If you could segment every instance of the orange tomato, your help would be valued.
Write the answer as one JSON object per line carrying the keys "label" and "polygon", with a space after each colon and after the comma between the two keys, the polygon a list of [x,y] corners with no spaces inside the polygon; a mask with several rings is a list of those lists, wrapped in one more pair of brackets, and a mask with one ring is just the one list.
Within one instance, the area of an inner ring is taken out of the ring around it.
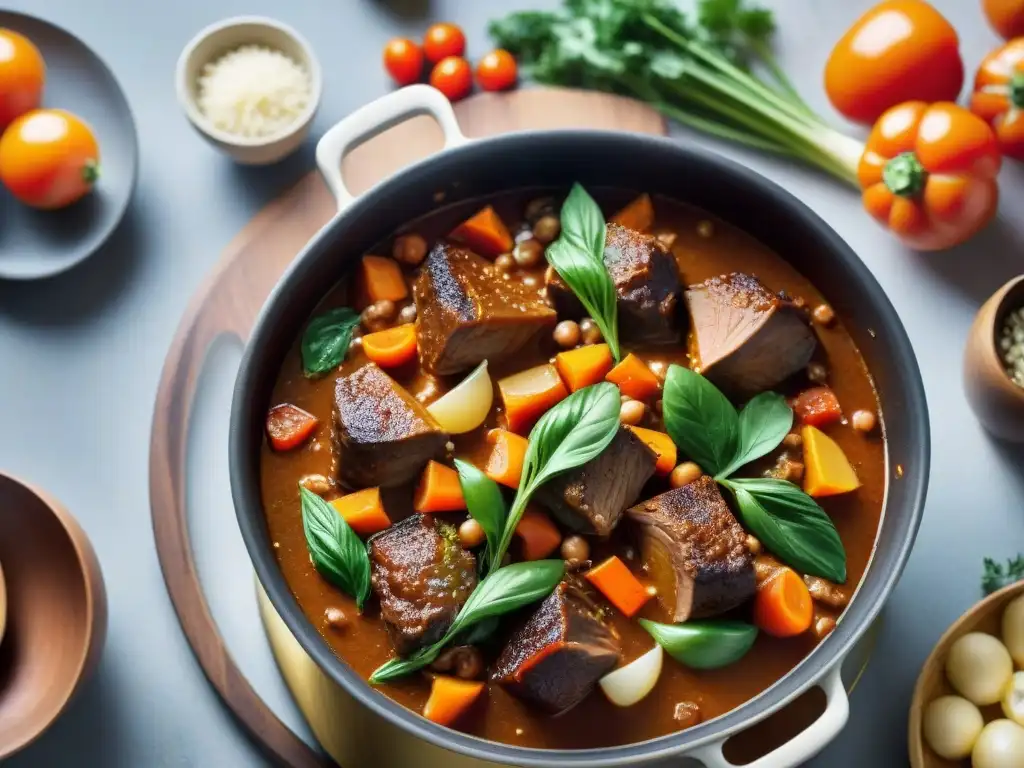
{"label": "orange tomato", "polygon": [[393,79],[400,85],[408,85],[418,82],[423,68],[423,54],[418,45],[409,39],[401,38],[396,38],[391,40],[386,44],[383,55],[383,60],[385,67]]}
{"label": "orange tomato", "polygon": [[45,80],[45,66],[42,55],[33,43],[21,34],[8,29],[0,28],[0,131],[21,115],[39,106]]}
{"label": "orange tomato", "polygon": [[423,49],[427,59],[433,63],[437,63],[448,57],[461,57],[465,51],[466,40],[461,28],[451,23],[436,23],[429,27],[424,36]]}
{"label": "orange tomato", "polygon": [[1011,41],[993,52],[984,59],[977,74],[970,105],[971,111],[989,123],[995,131],[1002,151],[1007,156],[1024,161],[1024,36]]}
{"label": "orange tomato", "polygon": [[830,101],[838,111],[853,121],[872,123],[888,108],[909,100],[936,101],[955,101],[963,85],[964,69],[958,48],[958,36],[948,21],[925,0],[885,0],[859,18],[833,48],[825,67],[825,88]]}
{"label": "orange tomato", "polygon": [[18,200],[30,206],[43,209],[55,209],[69,205],[89,192],[98,177],[99,169],[99,151],[97,142],[90,127],[78,117],[64,110],[46,109],[32,111],[16,119],[0,138],[0,180]]}
{"label": "orange tomato", "polygon": [[964,242],[986,225],[995,214],[998,202],[997,174],[1002,162],[996,135],[981,118],[952,103],[927,104],[915,100],[887,110],[873,127],[858,169],[864,205],[870,214],[912,247],[919,250],[940,250]]}
{"label": "orange tomato", "polygon": [[499,91],[512,87],[517,81],[517,64],[511,53],[502,49],[498,49],[489,53],[481,59],[477,66],[476,75],[478,83],[486,91]]}
{"label": "orange tomato", "polygon": [[451,56],[441,60],[433,69],[430,75],[430,84],[444,94],[449,100],[454,102],[467,96],[472,88],[472,75],[470,65],[465,59],[455,56]]}
{"label": "orange tomato", "polygon": [[1003,37],[1008,40],[1015,37],[1024,36],[1024,0],[983,0],[983,9],[992,27]]}

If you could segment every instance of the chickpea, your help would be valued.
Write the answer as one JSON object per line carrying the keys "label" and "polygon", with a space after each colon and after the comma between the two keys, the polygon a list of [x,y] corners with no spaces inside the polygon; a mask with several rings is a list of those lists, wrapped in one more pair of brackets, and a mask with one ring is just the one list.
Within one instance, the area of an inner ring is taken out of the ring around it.
{"label": "chickpea", "polygon": [[395,317],[396,311],[396,307],[393,301],[386,299],[382,299],[368,306],[363,312],[361,321],[365,329],[370,332],[382,330],[388,327],[391,320]]}
{"label": "chickpea", "polygon": [[584,345],[589,345],[601,342],[603,337],[599,328],[594,320],[590,318],[584,318],[579,324],[581,335],[581,340]]}
{"label": "chickpea", "polygon": [[516,264],[522,268],[529,268],[534,267],[541,263],[544,253],[544,249],[542,244],[538,240],[531,238],[516,245],[513,251],[513,258]]}
{"label": "chickpea", "polygon": [[362,337],[353,335],[351,339],[349,344],[348,351],[351,354],[355,352],[362,347]]}
{"label": "chickpea", "polygon": [[554,341],[564,349],[570,349],[576,346],[580,342],[581,333],[579,325],[574,320],[563,320],[556,325],[553,334]]}
{"label": "chickpea", "polygon": [[534,223],[542,217],[546,215],[550,215],[555,209],[555,201],[553,197],[544,197],[531,200],[526,206],[524,212],[524,216],[527,221]]}
{"label": "chickpea", "polygon": [[812,313],[812,317],[815,323],[824,326],[829,326],[834,322],[835,318],[834,310],[827,304],[820,304],[813,309]]}
{"label": "chickpea", "polygon": [[495,258],[494,264],[498,271],[506,274],[512,271],[516,265],[515,259],[511,253],[504,253]]}
{"label": "chickpea", "polygon": [[590,555],[590,549],[589,544],[586,539],[578,535],[573,535],[566,538],[562,541],[560,552],[563,559],[569,561],[583,561],[589,559]]}
{"label": "chickpea", "polygon": [[805,575],[803,579],[813,600],[837,610],[842,610],[849,603],[850,597],[844,588],[820,577]]}
{"label": "chickpea", "polygon": [[398,315],[398,321],[402,324],[406,324],[415,322],[417,318],[417,309],[415,304],[409,304],[401,309]]}
{"label": "chickpea", "polygon": [[854,429],[863,433],[869,433],[875,430],[877,423],[877,419],[875,415],[871,410],[859,409],[852,414],[851,419],[851,424]]}
{"label": "chickpea", "polygon": [[783,439],[783,445],[788,448],[794,449],[802,447],[802,437],[799,433],[791,432]]}
{"label": "chickpea", "polygon": [[533,234],[537,241],[544,245],[552,242],[560,235],[560,221],[556,216],[548,214],[543,216],[536,221],[533,228]]}
{"label": "chickpea", "polygon": [[812,383],[823,384],[827,381],[828,376],[828,372],[826,368],[823,364],[816,362],[811,362],[806,369],[806,373],[807,377]]}
{"label": "chickpea", "polygon": [[646,410],[646,406],[642,401],[636,400],[629,400],[621,404],[619,417],[621,424],[636,426],[643,420]]}
{"label": "chickpea", "polygon": [[397,237],[393,246],[392,255],[395,260],[402,264],[412,267],[418,266],[425,258],[428,246],[425,239],[417,234],[408,234]]}
{"label": "chickpea", "polygon": [[463,679],[475,679],[480,677],[484,669],[484,666],[480,651],[476,648],[472,646],[463,646],[457,649],[462,652],[456,654],[454,665],[454,671],[456,676]]}
{"label": "chickpea", "polygon": [[485,532],[480,523],[476,520],[472,518],[468,518],[459,526],[458,531],[459,539],[462,546],[467,549],[472,549],[481,545],[485,539]]}
{"label": "chickpea", "polygon": [[329,607],[325,610],[324,617],[324,624],[333,629],[344,629],[348,624],[348,620],[343,611],[336,607]]}
{"label": "chickpea", "polygon": [[821,616],[816,619],[813,628],[813,632],[818,641],[822,640],[830,634],[836,628],[837,624],[836,620],[827,616]]}
{"label": "chickpea", "polygon": [[674,468],[670,476],[670,485],[674,488],[680,488],[699,478],[703,473],[701,469],[696,463],[688,461],[680,464]]}
{"label": "chickpea", "polygon": [[302,477],[299,482],[301,486],[318,495],[323,496],[333,490],[333,485],[329,479],[322,474],[309,474]]}
{"label": "chickpea", "polygon": [[757,538],[752,535],[748,534],[745,540],[745,546],[751,554],[756,556],[762,552],[762,544]]}

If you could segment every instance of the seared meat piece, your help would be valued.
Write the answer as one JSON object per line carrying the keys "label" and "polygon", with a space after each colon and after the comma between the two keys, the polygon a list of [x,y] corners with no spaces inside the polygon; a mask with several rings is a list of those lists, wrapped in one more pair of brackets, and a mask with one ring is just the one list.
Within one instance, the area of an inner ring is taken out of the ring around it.
{"label": "seared meat piece", "polygon": [[440,640],[477,584],[475,556],[461,547],[455,527],[437,521],[430,516],[415,514],[370,539],[371,581],[381,607],[381,613],[396,651],[403,655]]}
{"label": "seared meat piece", "polygon": [[714,479],[705,475],[684,486],[659,495],[628,510],[627,516],[640,526],[640,548],[644,567],[657,587],[659,599],[675,622],[717,615],[736,607],[755,594],[755,575],[752,556],[745,543],[747,536],[726,504]]}
{"label": "seared meat piece", "polygon": [[557,476],[538,489],[534,497],[537,502],[548,509],[565,526],[575,531],[607,537],[617,525],[624,510],[637,499],[644,485],[654,473],[657,460],[655,453],[630,430],[621,426],[609,446],[595,458],[578,468]]}
{"label": "seared meat piece", "polygon": [[419,402],[374,363],[368,363],[352,373],[339,378],[336,384],[334,411],[334,440],[337,477],[342,484],[354,488],[401,485],[415,478],[428,460],[442,456],[449,437]]}
{"label": "seared meat piece", "polygon": [[557,318],[556,313],[532,290],[515,280],[504,280],[492,264],[471,251],[445,243],[439,243],[428,256],[412,288],[417,312],[417,341],[422,365],[437,375],[453,374],[469,369],[484,360],[496,362],[514,354],[541,330],[553,326]]}
{"label": "seared meat piece", "polygon": [[601,677],[617,665],[621,652],[618,638],[602,619],[592,598],[584,586],[574,577],[567,577],[510,639],[497,660],[492,678],[514,695],[531,703],[551,714],[561,713],[580,703],[591,691]]}
{"label": "seared meat piece", "polygon": [[[603,258],[606,267],[614,282],[618,298],[619,330],[623,341],[645,344],[667,344],[680,342],[683,324],[682,293],[677,264],[670,250],[658,238],[610,223],[607,227],[606,245]],[[549,268],[546,274],[548,294],[560,316],[580,318],[583,314],[582,305],[554,270]]]}
{"label": "seared meat piece", "polygon": [[769,292],[756,277],[740,272],[709,279],[688,289],[685,295],[694,333],[691,352],[700,372],[730,396],[741,398],[771,389],[808,364],[818,342],[804,317],[793,303]]}

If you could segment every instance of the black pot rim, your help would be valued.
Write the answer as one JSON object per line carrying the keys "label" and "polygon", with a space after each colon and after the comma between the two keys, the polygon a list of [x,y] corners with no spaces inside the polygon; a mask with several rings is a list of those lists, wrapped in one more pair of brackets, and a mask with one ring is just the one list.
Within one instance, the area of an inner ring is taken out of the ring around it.
{"label": "black pot rim", "polygon": [[[233,395],[229,441],[229,463],[233,498],[242,535],[259,579],[283,621],[315,663],[356,700],[397,727],[431,743],[477,759],[522,766],[588,766],[609,768],[680,756],[743,730],[778,710],[815,685],[848,654],[872,624],[895,585],[909,557],[923,512],[929,473],[929,426],[923,382],[910,341],[892,304],[865,265],[829,225],[794,196],[761,175],[715,153],[661,137],[605,131],[522,131],[474,141],[423,159],[383,181],[357,199],[320,230],[279,281],[257,318],[242,358]],[[879,579],[874,600],[868,605],[855,598],[834,632],[786,675],[756,697],[725,714],[676,734],[628,745],[577,750],[552,750],[517,747],[489,741],[436,725],[377,692],[334,654],[300,609],[268,547],[257,473],[252,466],[254,433],[247,421],[252,413],[262,341],[292,300],[291,295],[316,262],[325,260],[317,249],[338,236],[347,224],[385,204],[407,184],[449,174],[455,167],[496,157],[519,157],[547,144],[569,147],[580,141],[608,151],[656,151],[722,175],[730,188],[775,201],[822,244],[838,270],[862,291],[885,332],[893,366],[901,383],[899,394],[908,422],[910,449],[904,460],[916,470],[901,481],[906,499],[897,512],[908,516],[903,523],[904,534],[880,573],[876,555],[884,521],[891,514],[889,484],[879,535],[861,586],[870,579]]]}

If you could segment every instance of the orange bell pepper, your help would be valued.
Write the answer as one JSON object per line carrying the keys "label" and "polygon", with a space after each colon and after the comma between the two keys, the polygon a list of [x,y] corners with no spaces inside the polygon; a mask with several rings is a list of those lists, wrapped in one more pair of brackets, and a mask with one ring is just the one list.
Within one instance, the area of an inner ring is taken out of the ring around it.
{"label": "orange bell pepper", "polygon": [[458,472],[450,467],[433,460],[427,463],[414,497],[414,510],[421,513],[451,512],[466,509],[466,504],[462,490]]}
{"label": "orange bell pepper", "polygon": [[864,206],[873,217],[891,230],[910,247],[924,251],[940,250],[963,243],[989,223],[995,214],[998,203],[998,187],[996,177],[1001,165],[1001,156],[995,133],[981,118],[952,103],[928,104],[914,100],[890,109],[876,123],[869,137],[858,170]]}
{"label": "orange bell pepper", "polygon": [[1009,40],[1017,37],[1024,36],[1024,0],[982,0],[983,10],[991,26],[1005,39]]}
{"label": "orange bell pepper", "polygon": [[990,124],[994,130],[1003,153],[1008,157],[1024,161],[1024,36],[1010,42],[994,51],[984,59],[976,76],[970,107],[972,112]]}

